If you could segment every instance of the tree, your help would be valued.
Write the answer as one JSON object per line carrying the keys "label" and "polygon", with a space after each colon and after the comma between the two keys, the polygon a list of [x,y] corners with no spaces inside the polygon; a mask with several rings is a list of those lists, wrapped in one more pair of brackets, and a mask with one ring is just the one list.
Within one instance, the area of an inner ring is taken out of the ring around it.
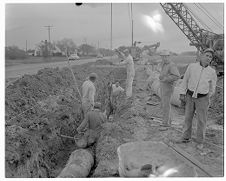
{"label": "tree", "polygon": [[95,47],[92,46],[87,44],[83,44],[79,46],[79,53],[80,51],[82,55],[97,55],[98,53]]}
{"label": "tree", "polygon": [[77,49],[77,47],[73,40],[68,38],[65,38],[56,42],[55,43],[58,48],[63,52],[70,54],[75,53]]}
{"label": "tree", "polygon": [[110,50],[111,49],[100,48],[99,51],[103,56],[113,56],[114,55],[114,51]]}
{"label": "tree", "polygon": [[25,51],[21,49],[20,49],[16,46],[8,46],[10,47],[6,47],[5,50],[5,58],[8,59],[22,59],[27,58],[27,55]]}

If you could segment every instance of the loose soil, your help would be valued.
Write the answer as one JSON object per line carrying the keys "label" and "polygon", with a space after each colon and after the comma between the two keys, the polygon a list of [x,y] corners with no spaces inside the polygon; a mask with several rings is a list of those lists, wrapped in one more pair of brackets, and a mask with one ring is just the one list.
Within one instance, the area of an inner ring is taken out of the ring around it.
{"label": "loose soil", "polygon": [[[62,134],[70,136],[77,134],[75,130],[82,120],[81,107],[79,95],[76,89],[69,69],[65,68],[61,70],[57,69],[45,69],[41,70],[35,75],[26,75],[17,80],[6,88],[5,110],[6,114],[6,143],[5,148],[6,156],[5,160],[6,164],[6,177],[29,177],[33,178],[42,177],[57,177],[66,164],[71,152],[77,149],[73,140],[59,137],[58,134]],[[121,95],[116,101],[116,107],[115,114],[103,126],[103,130],[99,139],[92,149],[95,154],[95,166],[88,177],[118,177],[118,162],[117,149],[121,144],[133,141],[149,140],[150,141],[163,141],[181,136],[181,130],[183,125],[184,113],[181,108],[173,107],[173,127],[164,131],[159,130],[162,114],[159,98],[147,89],[145,81],[147,76],[142,65],[136,65],[136,76],[133,85],[133,97],[129,99],[125,99],[125,95]],[[102,103],[102,110],[109,109],[107,83],[120,79],[121,87],[125,87],[126,72],[125,68],[112,66],[111,62],[101,60],[95,63],[90,63],[73,67],[73,71],[77,80],[79,89],[89,73],[94,72],[98,74],[99,78],[97,82],[97,93],[96,100]],[[195,142],[189,144],[177,145],[195,158],[214,176],[223,176],[223,152],[207,142],[204,146],[204,151],[197,150]],[[208,126],[206,136],[209,142],[221,146],[223,145],[223,115],[220,119],[218,115],[223,114],[223,90],[218,88],[215,95],[212,100],[208,114]],[[155,106],[146,104],[149,101],[157,102]],[[223,87],[223,80],[219,78],[218,85]]]}

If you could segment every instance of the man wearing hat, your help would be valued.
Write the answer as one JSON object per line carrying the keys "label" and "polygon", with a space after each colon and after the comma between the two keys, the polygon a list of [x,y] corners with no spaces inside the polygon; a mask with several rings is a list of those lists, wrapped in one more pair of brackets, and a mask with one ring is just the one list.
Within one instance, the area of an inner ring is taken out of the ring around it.
{"label": "man wearing hat", "polygon": [[91,73],[88,78],[89,79],[85,81],[82,86],[82,108],[84,115],[84,119],[86,116],[87,112],[91,110],[93,108],[94,104],[94,98],[96,90],[95,86],[94,85],[95,82],[97,78],[97,74],[95,73]]}
{"label": "man wearing hat", "polygon": [[125,49],[122,54],[120,51],[120,57],[124,60],[117,65],[126,65],[127,72],[126,89],[126,94],[127,98],[130,98],[132,95],[132,88],[133,80],[135,75],[135,71],[134,66],[133,58],[130,54],[130,53],[128,49]]}
{"label": "man wearing hat", "polygon": [[178,70],[176,65],[170,60],[170,55],[169,51],[165,50],[163,51],[162,51],[160,55],[162,59],[162,61],[160,64],[160,69],[161,69],[159,78],[160,82],[161,101],[161,103],[163,114],[163,119],[162,126],[167,127],[171,125],[171,118],[170,114],[171,110],[170,100],[174,90],[174,82],[180,78],[180,74]]}
{"label": "man wearing hat", "polygon": [[88,146],[94,143],[98,139],[102,126],[102,125],[106,120],[106,116],[101,111],[101,103],[97,102],[94,105],[94,109],[89,111],[87,114],[87,117],[85,118],[77,129],[77,130],[79,133],[86,128],[87,128],[86,132],[85,132],[84,136],[87,142],[87,144]]}
{"label": "man wearing hat", "polygon": [[203,146],[203,142],[205,138],[206,125],[207,121],[207,113],[210,101],[210,97],[214,95],[216,86],[217,78],[216,72],[213,68],[209,66],[215,52],[209,48],[202,53],[200,57],[200,61],[195,63],[191,63],[188,67],[184,75],[183,81],[181,85],[182,89],[184,93],[180,95],[181,99],[186,101],[185,112],[185,118],[183,135],[180,139],[175,142],[180,143],[186,143],[191,141],[192,131],[192,125],[193,117],[196,110],[197,117],[197,133],[196,131],[197,138],[196,140],[198,144],[197,147],[202,150]]}

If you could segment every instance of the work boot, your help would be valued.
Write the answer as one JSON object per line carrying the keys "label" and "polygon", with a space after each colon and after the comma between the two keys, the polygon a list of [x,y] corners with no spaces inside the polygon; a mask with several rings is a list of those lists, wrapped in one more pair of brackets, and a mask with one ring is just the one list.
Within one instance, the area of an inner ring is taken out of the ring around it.
{"label": "work boot", "polygon": [[189,143],[191,140],[191,138],[182,138],[184,137],[177,139],[178,140],[173,140],[174,143],[179,143],[177,144],[185,143]]}

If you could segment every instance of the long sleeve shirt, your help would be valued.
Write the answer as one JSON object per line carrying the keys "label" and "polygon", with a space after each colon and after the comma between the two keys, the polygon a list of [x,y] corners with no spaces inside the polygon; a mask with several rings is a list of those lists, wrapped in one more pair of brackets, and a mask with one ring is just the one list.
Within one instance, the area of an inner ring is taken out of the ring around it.
{"label": "long sleeve shirt", "polygon": [[123,61],[118,64],[121,65],[126,65],[127,71],[127,76],[134,76],[135,75],[135,71],[134,66],[133,57],[130,55],[128,55]]}
{"label": "long sleeve shirt", "polygon": [[93,106],[94,104],[94,98],[96,90],[96,89],[92,81],[88,80],[87,80],[83,83],[82,88],[82,100],[85,101],[89,101]]}
{"label": "long sleeve shirt", "polygon": [[176,65],[174,63],[170,62],[166,63],[161,63],[161,69],[160,76],[164,77],[162,78],[164,79],[160,80],[161,82],[173,84],[174,82],[180,78],[180,74],[178,70]]}
{"label": "long sleeve shirt", "polygon": [[184,77],[181,86],[183,93],[185,94],[188,89],[191,91],[193,91],[193,93],[192,97],[197,98],[197,94],[209,94],[209,96],[211,96],[215,93],[217,78],[216,72],[213,68],[209,66],[205,67],[202,67],[199,62],[196,63],[193,63],[189,65],[184,75]]}

